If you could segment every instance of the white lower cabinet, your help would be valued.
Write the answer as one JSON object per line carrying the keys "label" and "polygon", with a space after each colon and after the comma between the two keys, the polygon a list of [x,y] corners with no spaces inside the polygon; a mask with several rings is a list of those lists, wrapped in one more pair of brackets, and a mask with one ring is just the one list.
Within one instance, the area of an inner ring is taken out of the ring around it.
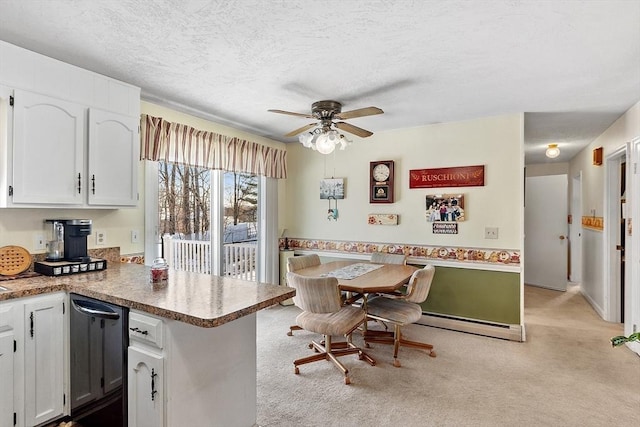
{"label": "white lower cabinet", "polygon": [[14,337],[13,330],[8,330],[0,333],[0,378],[3,378],[0,382],[0,427],[13,427],[14,423],[13,411],[14,393],[14,341]]}
{"label": "white lower cabinet", "polygon": [[256,424],[256,314],[251,314],[217,327],[208,328],[195,326],[179,321],[161,318],[132,310],[129,317],[128,382],[128,427],[174,427],[186,425],[203,426],[248,427]]}
{"label": "white lower cabinet", "polygon": [[64,332],[63,309],[64,295],[60,294],[26,301],[24,305],[25,327],[25,376],[25,422],[26,426],[37,425],[63,415],[66,397],[64,391]]}
{"label": "white lower cabinet", "polygon": [[131,345],[128,350],[128,425],[134,427],[159,427],[164,425],[164,359],[162,355],[153,353]]}
{"label": "white lower cabinet", "polygon": [[8,426],[31,427],[53,420],[69,413],[66,398],[68,386],[67,350],[68,336],[66,332],[65,309],[66,293],[57,293],[52,295],[38,296],[7,301],[0,304],[0,380],[0,427]]}

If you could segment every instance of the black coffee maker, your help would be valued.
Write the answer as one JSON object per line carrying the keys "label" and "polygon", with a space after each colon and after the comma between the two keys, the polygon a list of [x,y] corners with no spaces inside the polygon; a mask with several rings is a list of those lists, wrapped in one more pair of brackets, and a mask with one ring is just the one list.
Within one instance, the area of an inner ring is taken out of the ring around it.
{"label": "black coffee maker", "polygon": [[[52,230],[52,238],[48,241],[49,251],[46,261],[54,261],[89,262],[90,258],[87,253],[87,236],[91,235],[92,227],[92,221],[85,219],[58,219],[54,220],[44,220]],[[61,243],[63,247],[63,252],[59,247]]]}
{"label": "black coffee maker", "polygon": [[89,262],[90,258],[87,254],[87,237],[92,233],[92,221],[87,219],[70,219],[64,221],[64,259],[68,261],[83,262]]}

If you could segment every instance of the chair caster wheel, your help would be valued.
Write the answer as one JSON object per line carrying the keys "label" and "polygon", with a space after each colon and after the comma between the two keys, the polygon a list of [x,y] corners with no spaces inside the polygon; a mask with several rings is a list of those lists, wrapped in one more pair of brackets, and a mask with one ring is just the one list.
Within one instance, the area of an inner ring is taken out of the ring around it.
{"label": "chair caster wheel", "polygon": [[308,344],[308,348],[311,349],[313,349],[313,347],[314,349],[313,344]]}
{"label": "chair caster wheel", "polygon": [[365,348],[371,348],[370,344],[367,342],[365,342]]}
{"label": "chair caster wheel", "polygon": [[344,381],[346,385],[352,384],[351,383],[350,379],[347,375],[347,377],[345,377]]}
{"label": "chair caster wheel", "polygon": [[299,374],[299,368],[296,366],[294,369],[294,373],[297,374]]}
{"label": "chair caster wheel", "polygon": [[395,359],[394,358],[393,365],[395,367],[401,367],[401,364],[399,360]]}
{"label": "chair caster wheel", "polygon": [[437,356],[435,351],[431,351],[429,354],[429,356],[435,358]]}
{"label": "chair caster wheel", "polygon": [[293,332],[291,331],[290,331],[285,334],[288,336],[293,336]]}

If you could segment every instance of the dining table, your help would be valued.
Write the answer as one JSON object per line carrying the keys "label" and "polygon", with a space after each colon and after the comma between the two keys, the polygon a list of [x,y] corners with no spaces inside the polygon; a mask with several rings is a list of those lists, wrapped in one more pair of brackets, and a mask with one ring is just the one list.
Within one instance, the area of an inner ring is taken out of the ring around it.
{"label": "dining table", "polygon": [[[362,299],[362,308],[366,313],[367,307],[367,298],[369,294],[382,293],[389,293],[397,291],[405,285],[418,268],[410,265],[394,264],[376,264],[368,262],[343,260],[324,263],[295,271],[296,274],[309,277],[336,277],[340,290],[348,293],[345,303],[350,304]],[[375,360],[365,353],[364,357],[370,364],[375,365]],[[367,332],[367,321],[362,324],[362,333],[366,338]]]}
{"label": "dining table", "polygon": [[[367,262],[355,261],[333,261],[295,271],[297,274],[310,277],[322,277],[331,276],[337,278],[339,287],[342,291],[364,295],[372,293],[380,293],[396,291],[406,284],[412,275],[418,268],[410,265],[392,264],[375,264]],[[349,266],[357,276],[349,275]],[[377,267],[367,271],[367,266],[372,266]],[[363,266],[362,270],[354,267]]]}

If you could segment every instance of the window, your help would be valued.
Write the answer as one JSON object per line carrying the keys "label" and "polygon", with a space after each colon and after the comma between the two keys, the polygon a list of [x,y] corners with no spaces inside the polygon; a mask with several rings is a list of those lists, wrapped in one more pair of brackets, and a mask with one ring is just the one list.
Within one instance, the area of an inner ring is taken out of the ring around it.
{"label": "window", "polygon": [[[209,273],[220,271],[222,275],[251,280],[256,280],[258,240],[258,193],[259,181],[257,176],[245,173],[213,171],[193,166],[180,165],[169,162],[158,162],[157,167],[157,214],[156,218],[158,234],[163,239],[158,239],[158,253],[165,257],[173,268],[181,270]],[[215,189],[216,176],[222,176],[222,197],[214,197],[221,193]],[[216,269],[218,260],[213,258],[217,252],[214,248],[221,242],[220,267]],[[213,223],[218,217],[222,223],[220,227]],[[219,217],[214,214],[222,206],[222,213]],[[221,228],[221,233],[215,233]],[[222,241],[218,243],[219,235]]]}

